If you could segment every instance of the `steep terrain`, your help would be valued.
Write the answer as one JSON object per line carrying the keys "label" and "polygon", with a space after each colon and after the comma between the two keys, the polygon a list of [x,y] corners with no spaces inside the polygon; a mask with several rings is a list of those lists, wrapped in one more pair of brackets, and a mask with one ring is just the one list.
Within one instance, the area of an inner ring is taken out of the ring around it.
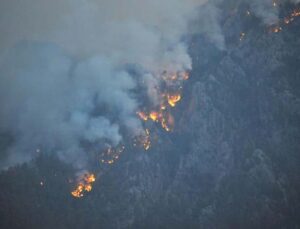
{"label": "steep terrain", "polygon": [[[224,15],[223,29],[227,46],[226,50],[220,50],[201,35],[196,35],[190,38],[190,53],[193,59],[193,69],[190,80],[186,83],[182,101],[176,109],[176,129],[172,134],[168,134],[157,129],[154,135],[153,147],[147,152],[130,149],[96,181],[92,192],[78,201],[69,195],[70,186],[68,180],[72,175],[72,169],[51,157],[43,156],[30,164],[14,168],[0,175],[0,228],[192,228],[280,228],[293,229],[300,228],[300,153],[300,64],[300,18],[279,33],[272,33],[254,17],[246,17],[242,7],[235,14],[228,16]],[[292,9],[288,7],[281,11],[283,15]],[[240,32],[245,32],[245,36],[240,40]]]}

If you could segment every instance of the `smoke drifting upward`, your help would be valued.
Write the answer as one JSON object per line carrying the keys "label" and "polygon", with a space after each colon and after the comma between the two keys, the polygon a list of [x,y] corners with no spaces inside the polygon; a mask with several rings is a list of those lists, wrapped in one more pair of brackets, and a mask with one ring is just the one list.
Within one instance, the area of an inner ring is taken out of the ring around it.
{"label": "smoke drifting upward", "polygon": [[[23,1],[11,0],[3,0],[0,4],[0,30],[1,34],[0,43],[1,52],[0,67],[0,132],[12,136],[13,142],[8,145],[5,159],[1,163],[2,168],[31,160],[37,149],[47,152],[57,153],[59,157],[81,169],[85,168],[89,155],[84,145],[96,146],[105,143],[114,146],[118,145],[124,138],[123,134],[138,135],[143,131],[141,123],[135,114],[141,102],[137,100],[136,90],[139,82],[147,82],[146,86],[149,96],[161,79],[160,74],[165,71],[175,73],[191,69],[191,61],[181,37],[187,32],[188,23],[196,14],[196,8],[205,1],[197,0],[168,0],[164,1],[152,0],[146,1],[130,0],[126,1],[118,0],[27,0]],[[127,64],[134,64],[144,71],[138,79],[130,75],[126,69]],[[158,102],[152,99],[153,104]]]}
{"label": "smoke drifting upward", "polygon": [[[56,153],[64,160],[80,168],[84,168],[88,162],[87,146],[97,147],[106,144],[117,147],[124,139],[124,135],[135,137],[144,133],[141,121],[135,113],[145,106],[138,93],[142,87],[152,107],[159,106],[161,97],[157,93],[157,88],[166,76],[165,71],[175,77],[192,68],[187,48],[182,38],[192,30],[188,25],[190,21],[197,21],[196,31],[205,34],[222,50],[225,46],[222,31],[219,25],[220,5],[225,2],[221,0],[166,0],[162,1],[158,0],[51,0],[1,0],[0,5],[0,57],[0,134],[12,136],[12,142],[6,146],[5,160],[1,159],[1,168],[31,160],[37,149],[47,152]],[[253,13],[262,19],[267,24],[275,23],[278,19],[278,9],[271,0],[254,1],[236,0],[236,3],[246,2],[251,8]],[[131,75],[128,66],[138,66],[139,75]],[[179,95],[164,95],[163,100],[179,99]],[[290,2],[299,4],[299,0],[281,0],[275,4]],[[163,126],[166,120],[152,115],[152,119],[159,120]],[[162,115],[164,106],[161,106],[158,115]]]}
{"label": "smoke drifting upward", "polygon": [[[5,59],[1,61],[1,107],[0,118],[1,130],[12,135],[15,143],[9,148],[8,164],[29,160],[37,148],[47,151],[56,151],[63,158],[79,167],[85,165],[84,149],[80,145],[81,140],[94,144],[103,138],[113,145],[117,145],[122,139],[119,129],[121,125],[127,125],[132,118],[137,105],[134,99],[130,97],[129,91],[134,88],[135,84],[129,75],[125,72],[116,70],[112,63],[104,57],[95,57],[75,65],[57,46],[38,43],[21,43],[7,53]],[[110,107],[111,111],[110,115],[119,114],[114,118],[118,121],[112,122],[110,117],[94,114],[97,108],[105,105]],[[140,128],[137,120],[136,123],[130,123],[133,128]]]}

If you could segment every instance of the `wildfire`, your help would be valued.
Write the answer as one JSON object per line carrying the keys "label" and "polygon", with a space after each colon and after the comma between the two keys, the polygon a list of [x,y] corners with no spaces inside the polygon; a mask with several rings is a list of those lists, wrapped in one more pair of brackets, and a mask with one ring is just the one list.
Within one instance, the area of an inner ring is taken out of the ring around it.
{"label": "wildfire", "polygon": [[187,72],[181,72],[180,74],[180,78],[183,80],[188,80],[189,78],[189,73]]}
{"label": "wildfire", "polygon": [[149,117],[152,121],[157,122],[158,122],[160,114],[157,112],[156,111],[152,111],[151,113],[150,111]]}
{"label": "wildfire", "polygon": [[94,183],[96,179],[94,174],[90,173],[86,173],[80,177],[79,180],[77,187],[71,192],[72,196],[76,198],[80,198],[83,197],[85,192],[90,192],[92,189],[92,183]]}
{"label": "wildfire", "polygon": [[[142,111],[137,112],[138,117],[144,122],[151,121],[160,124],[163,129],[168,132],[172,131],[174,128],[175,122],[174,118],[170,112],[170,109],[176,107],[177,103],[181,100],[182,96],[181,93],[182,85],[182,81],[188,80],[189,76],[188,72],[182,72],[167,74],[169,73],[165,72],[161,75],[167,85],[163,90],[157,89],[158,97],[160,100],[160,105],[153,108],[148,112]],[[146,150],[151,146],[147,143],[143,145]],[[146,130],[147,134],[148,135],[150,130]],[[148,109],[143,109],[146,110]]]}
{"label": "wildfire", "polygon": [[109,147],[106,151],[101,154],[101,163],[106,164],[112,165],[115,161],[119,159],[121,154],[124,152],[125,148],[126,147],[122,145],[115,148],[111,147]]}
{"label": "wildfire", "polygon": [[147,121],[148,120],[148,116],[143,112],[139,111],[138,113],[137,111],[137,115],[140,116],[138,117],[144,121]]}
{"label": "wildfire", "polygon": [[151,146],[150,133],[149,129],[146,129],[145,134],[146,134],[144,139],[143,144],[145,150],[149,150],[150,146]]}
{"label": "wildfire", "polygon": [[[160,123],[161,127],[165,130],[169,132],[173,130],[174,128],[174,124],[175,122],[173,116],[169,112],[165,110],[164,106],[163,106],[158,110],[160,111],[153,111],[149,113],[149,115],[144,114],[148,117],[145,121],[150,120],[157,123]],[[169,100],[170,106],[175,107],[176,105],[176,100],[178,103],[179,99],[179,98],[175,97],[177,98],[173,98],[174,100]],[[172,106],[171,104],[172,102]],[[142,120],[144,120],[143,118]]]}
{"label": "wildfire", "polygon": [[146,129],[144,134],[139,136],[134,139],[134,143],[133,144],[134,146],[138,146],[138,145],[143,147],[146,151],[150,149],[151,145],[150,129]]}
{"label": "wildfire", "polygon": [[272,28],[271,27],[271,32],[276,33],[278,33],[282,31],[284,29],[280,26],[276,26]]}
{"label": "wildfire", "polygon": [[175,107],[177,102],[179,102],[181,99],[181,95],[179,94],[176,94],[172,95],[167,95],[168,102],[171,107]]}
{"label": "wildfire", "polygon": [[294,23],[295,18],[300,16],[300,9],[295,9],[290,15],[286,17],[276,25],[270,28],[270,32],[277,33],[281,32],[283,31],[283,27],[286,25],[291,24],[293,21]]}
{"label": "wildfire", "polygon": [[[142,108],[141,111],[137,111],[136,113],[140,120],[144,122],[153,122],[162,127],[165,131],[169,132],[174,130],[175,120],[170,111],[175,108],[182,98],[182,87],[183,81],[189,80],[189,73],[185,71],[171,72],[165,71],[158,76],[163,80],[153,91],[153,97],[158,98],[158,102],[153,102],[152,106]],[[78,180],[77,186],[75,188],[71,193],[72,196],[76,198],[80,198],[84,196],[84,194],[91,191],[96,178],[93,173],[84,173]],[[101,163],[110,165],[120,158],[121,155],[125,149],[125,146],[112,147],[108,147],[101,155],[100,160]],[[281,32],[285,26],[293,22],[296,17],[300,17],[300,9],[295,9],[290,15],[286,17],[277,24],[270,27],[270,32],[277,33]],[[145,128],[143,133],[139,136],[135,137],[133,141],[133,146],[142,146],[146,151],[150,149],[151,145],[151,136],[149,128]],[[241,32],[239,37],[240,41],[244,40],[246,36],[246,32]],[[278,6],[277,0],[272,0],[273,8]],[[245,12],[249,17],[251,13],[249,10]],[[44,186],[44,182],[40,182],[40,186]]]}
{"label": "wildfire", "polygon": [[166,72],[165,71],[162,75],[163,81],[164,79],[167,83],[169,80],[169,82],[181,80],[188,80],[189,78],[189,74],[188,72],[184,72],[174,73],[169,74]]}
{"label": "wildfire", "polygon": [[[189,74],[186,72],[170,73],[164,72],[161,76],[164,81],[157,89],[154,93],[158,93],[155,97],[159,98],[158,104],[142,109],[136,112],[137,116],[144,122],[149,122],[149,121],[160,124],[163,129],[168,132],[172,131],[174,128],[175,122],[174,118],[170,112],[171,109],[175,107],[182,97],[181,92],[182,86],[182,82],[189,79]],[[71,193],[73,197],[78,198],[83,197],[86,192],[90,192],[92,189],[92,185],[95,181],[95,175],[91,173],[85,173],[79,178],[77,186],[75,188]],[[125,149],[125,146],[121,145],[116,147],[108,147],[105,151],[100,154],[100,161],[101,163],[110,165],[120,158],[121,155]],[[133,143],[134,146],[142,146],[146,151],[150,149],[151,145],[151,139],[150,130],[147,128],[145,128],[144,133],[134,138]]]}
{"label": "wildfire", "polygon": [[161,124],[164,130],[166,130],[168,132],[172,131],[174,128],[174,117],[169,113],[165,116],[164,117],[161,122]]}
{"label": "wildfire", "polygon": [[291,13],[292,14],[284,18],[284,24],[289,24],[295,20],[295,18],[300,16],[300,9],[296,9]]}

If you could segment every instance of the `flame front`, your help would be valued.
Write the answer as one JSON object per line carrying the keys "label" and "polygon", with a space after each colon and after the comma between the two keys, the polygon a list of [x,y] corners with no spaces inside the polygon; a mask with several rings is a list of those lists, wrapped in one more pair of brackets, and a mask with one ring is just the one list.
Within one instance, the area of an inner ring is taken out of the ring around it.
{"label": "flame front", "polygon": [[125,146],[121,145],[114,148],[110,146],[108,149],[101,154],[101,158],[100,159],[101,163],[106,164],[112,165],[110,164],[112,164],[119,159],[121,155],[124,151],[125,150]]}
{"label": "flame front", "polygon": [[294,9],[292,13],[281,20],[278,24],[273,26],[270,28],[270,32],[277,33],[282,32],[284,27],[285,26],[292,23],[296,18],[300,16],[300,9]]}
{"label": "flame front", "polygon": [[76,198],[80,198],[83,197],[85,192],[90,192],[92,189],[92,185],[95,181],[96,179],[94,174],[90,173],[86,173],[80,177],[79,180],[79,181],[75,189],[71,192],[72,196]]}
{"label": "flame front", "polygon": [[158,122],[160,117],[161,117],[161,114],[155,111],[151,111],[153,112],[150,112],[149,117],[152,121],[157,122]]}
{"label": "flame front", "polygon": [[[159,77],[163,79],[163,83],[158,87],[153,90],[153,97],[158,98],[158,103],[153,104],[148,107],[144,107],[141,111],[137,111],[136,113],[140,120],[146,122],[151,121],[160,125],[165,131],[169,132],[174,130],[175,121],[173,116],[170,111],[178,104],[182,97],[181,91],[183,81],[188,80],[190,75],[186,72],[182,72],[172,73],[163,72]],[[80,198],[84,196],[84,194],[92,190],[92,186],[95,181],[95,175],[91,173],[84,173],[78,180],[77,186],[75,188],[71,193],[72,196],[76,198]],[[100,162],[103,164],[111,165],[117,160],[118,160],[125,149],[125,145],[120,145],[114,147],[110,146],[100,154]],[[135,136],[133,140],[133,145],[143,147],[146,151],[150,149],[151,145],[151,139],[150,132],[149,128],[145,128],[143,134],[142,132],[139,136]]]}
{"label": "flame front", "polygon": [[[159,126],[168,132],[173,131],[175,126],[175,120],[171,112],[182,99],[182,86],[183,82],[189,79],[189,73],[185,71],[171,72],[164,71],[155,77],[160,79],[162,81],[155,85],[149,96],[154,98],[153,101],[149,101],[147,107],[140,107],[136,113],[140,120],[144,122],[152,122]],[[92,186],[95,181],[95,175],[91,173],[86,173],[80,177],[77,186],[71,193],[74,198],[82,198],[86,192],[90,192],[92,190]],[[100,156],[100,163],[110,165],[120,158],[121,155],[125,149],[125,146],[121,145],[114,147],[108,147]],[[144,130],[140,135],[133,138],[133,145],[143,147],[146,151],[150,149],[151,145],[151,134],[148,126],[145,123],[143,124]],[[300,9],[295,9],[291,14],[284,18],[278,23],[270,27],[268,31],[272,33],[278,33],[282,31],[286,25],[290,24],[294,21],[296,17],[300,17]],[[241,32],[239,39],[241,41],[245,40],[246,36],[246,32]],[[277,7],[278,5],[277,1],[273,0],[273,7]],[[246,15],[251,17],[251,12],[247,10]]]}
{"label": "flame front", "polygon": [[144,134],[141,135],[136,137],[134,140],[134,141],[133,145],[135,146],[139,146],[143,147],[146,151],[150,149],[151,145],[150,129],[146,129]]}
{"label": "flame front", "polygon": [[182,86],[182,81],[189,80],[189,75],[187,72],[171,73],[163,72],[162,76],[167,86],[162,90],[157,89],[156,93],[158,93],[157,97],[160,98],[160,106],[155,107],[148,112],[143,112],[141,111],[137,112],[138,117],[143,121],[147,122],[148,121],[152,121],[160,124],[163,129],[169,132],[173,130],[175,122],[174,118],[170,112],[170,108],[174,108],[177,104],[182,98],[181,92]]}
{"label": "flame front", "polygon": [[178,92],[178,94],[170,95],[167,96],[168,102],[171,107],[175,107],[177,103],[181,100],[181,96]]}

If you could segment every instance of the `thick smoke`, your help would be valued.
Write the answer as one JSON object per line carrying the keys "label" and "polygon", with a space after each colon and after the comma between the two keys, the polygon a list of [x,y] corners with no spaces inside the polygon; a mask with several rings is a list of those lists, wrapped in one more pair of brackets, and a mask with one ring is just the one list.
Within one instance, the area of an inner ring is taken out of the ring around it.
{"label": "thick smoke", "polygon": [[[139,122],[129,122],[133,117],[137,104],[128,92],[135,87],[135,83],[127,73],[115,69],[111,62],[104,57],[95,57],[76,64],[57,47],[52,45],[23,42],[10,50],[0,64],[1,84],[1,100],[0,123],[1,131],[11,134],[15,141],[9,149],[8,165],[29,160],[37,148],[47,151],[55,151],[62,158],[80,167],[85,165],[85,151],[81,146],[80,141],[86,141],[94,145],[102,139],[106,139],[113,145],[117,145],[122,139],[119,129],[122,124],[138,129]],[[116,112],[115,123],[102,114],[95,114],[98,108],[109,106],[111,115]]]}
{"label": "thick smoke", "polygon": [[189,19],[194,18],[198,6],[205,1],[199,0],[167,0],[163,1],[153,0],[142,1],[136,0],[51,0],[3,0],[0,4],[0,50],[2,50],[0,62],[0,100],[1,104],[0,117],[0,134],[12,136],[12,141],[6,146],[5,155],[0,167],[6,167],[31,160],[38,149],[50,153],[57,153],[59,157],[79,168],[85,168],[88,156],[86,145],[96,146],[104,142],[113,145],[119,144],[123,140],[122,132],[138,135],[142,132],[141,124],[135,113],[139,105],[134,93],[137,85],[135,79],[126,70],[127,64],[136,64],[146,73],[140,76],[149,84],[148,92],[159,80],[158,73],[165,71],[183,71],[191,68],[191,61],[182,37],[187,31]]}
{"label": "thick smoke", "polygon": [[[158,102],[155,92],[160,80],[159,74],[165,71],[172,72],[191,70],[191,60],[187,52],[187,47],[182,38],[191,31],[195,31],[206,34],[221,50],[225,47],[221,29],[219,25],[220,5],[227,2],[220,0],[144,0],[51,0],[1,0],[0,5],[0,48],[1,52],[0,65],[0,132],[1,136],[10,136],[12,140],[8,142],[0,166],[5,167],[31,160],[37,149],[57,154],[66,161],[80,168],[86,167],[88,151],[86,146],[97,146],[103,144],[118,145],[124,138],[124,134],[139,135],[142,131],[141,124],[135,113],[143,101],[138,101],[135,93],[140,82],[144,82],[148,94],[154,104]],[[273,6],[273,0],[236,0],[236,4],[243,2],[249,4],[253,13],[259,17],[267,24],[274,24],[278,19],[278,8]],[[130,74],[125,67],[133,64],[143,70],[138,79]],[[297,4],[300,0],[282,0],[281,3],[289,2]],[[196,26],[192,29],[188,25],[191,20],[196,21]]]}

